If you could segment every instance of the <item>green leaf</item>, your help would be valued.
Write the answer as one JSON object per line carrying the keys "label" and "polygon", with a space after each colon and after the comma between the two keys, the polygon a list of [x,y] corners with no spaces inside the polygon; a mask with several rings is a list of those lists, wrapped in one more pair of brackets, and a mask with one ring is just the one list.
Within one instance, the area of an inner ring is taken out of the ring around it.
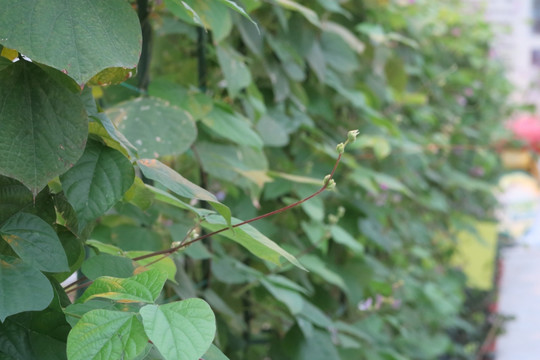
{"label": "green leaf", "polygon": [[63,273],[54,274],[54,278],[60,282],[68,278],[71,274],[79,269],[85,258],[86,254],[83,241],[75,236],[71,231],[66,228],[56,224],[56,231],[68,260],[69,270]]}
{"label": "green leaf", "polygon": [[203,27],[205,26],[202,21],[198,13],[189,5],[185,1],[179,0],[180,1],[174,0],[164,0],[165,6],[176,16],[182,19],[186,19],[191,20],[194,24],[199,25]]}
{"label": "green leaf", "polygon": [[241,90],[247,87],[252,81],[251,73],[242,58],[242,56],[229,46],[216,46],[218,60],[222,71],[225,78],[228,91],[230,97],[235,98]]}
{"label": "green leaf", "polygon": [[203,355],[201,359],[204,360],[229,360],[229,358],[221,352],[221,350],[214,345],[212,343],[211,345],[207,352]]}
{"label": "green leaf", "polygon": [[49,192],[49,188],[45,187],[34,199],[31,191],[17,180],[2,176],[0,176],[0,224],[19,211],[35,214],[43,219],[48,223],[53,224],[56,220],[56,215],[53,200]]}
{"label": "green leaf", "polygon": [[156,98],[139,98],[119,104],[107,110],[107,114],[125,137],[137,147],[139,155],[143,157],[156,157],[167,155],[179,155],[187,151],[197,136],[197,129],[191,116],[185,111]]}
{"label": "green leaf", "polygon": [[123,82],[136,75],[136,68],[111,67],[103,70],[94,76],[87,82],[86,86],[108,86],[114,84],[118,84]]}
{"label": "green leaf", "polygon": [[144,306],[140,311],[143,321],[144,328],[148,336],[166,360],[198,360],[209,348],[214,338],[216,330],[216,322],[215,317],[210,307],[205,301],[195,298],[179,301],[161,306],[151,305]]}
{"label": "green leaf", "polygon": [[[232,230],[230,229],[224,231],[219,234],[238,243],[255,255],[260,258],[271,262],[277,265],[282,265],[280,258],[283,257],[294,265],[304,270],[306,269],[299,263],[297,259],[274,242],[261,233],[255,228],[249,224],[245,224]],[[201,225],[205,228],[211,231],[218,231],[226,226],[225,220],[220,215],[209,215]],[[232,217],[232,224],[237,224],[243,221]]]}
{"label": "green leaf", "polygon": [[309,8],[305,6],[295,2],[291,0],[276,0],[276,3],[285,8],[294,11],[298,12],[304,16],[309,22],[316,26],[320,27],[321,23],[316,12]]}
{"label": "green leaf", "polygon": [[212,30],[213,34],[213,40],[218,43],[228,36],[232,28],[232,22],[231,15],[229,10],[230,4],[224,5],[223,1],[207,0],[186,0],[182,1],[172,0],[164,0],[166,6],[174,15],[187,22],[197,24],[202,23],[207,28]]}
{"label": "green leaf", "polygon": [[2,237],[21,258],[24,261],[40,270],[50,272],[55,272],[68,271],[69,269],[67,258],[61,243],[56,233],[52,227],[43,220],[35,215],[24,213],[17,213],[7,220],[0,228],[0,233]]}
{"label": "green leaf", "polygon": [[197,199],[209,202],[212,207],[225,218],[228,224],[230,224],[231,214],[230,209],[218,201],[216,197],[211,193],[186,179],[172,169],[157,160],[146,159],[142,159],[137,162],[141,170],[146,177],[160,183],[177,195],[191,199]]}
{"label": "green leaf", "polygon": [[160,201],[173,206],[183,209],[191,211],[198,215],[199,217],[203,217],[207,214],[209,210],[205,209],[196,208],[181,200],[176,197],[176,196],[158,188],[152,187],[150,184],[145,186],[153,193],[156,200]]}
{"label": "green leaf", "polygon": [[[162,256],[158,256],[135,261],[136,263],[148,269],[155,269],[167,275],[167,279],[171,281],[176,282],[175,277],[177,269],[174,261],[170,257],[166,257],[154,263],[153,262]],[[129,251],[124,254],[132,259],[136,257],[143,256],[152,252],[146,251]]]}
{"label": "green leaf", "polygon": [[0,13],[0,28],[4,29],[1,41],[3,45],[21,52],[34,61],[42,63],[63,71],[79,83],[83,84],[96,74],[105,68],[114,67],[132,68],[136,67],[141,52],[142,38],[138,16],[126,0],[95,0],[90,7],[85,0],[73,0],[68,3],[62,0],[18,0],[17,6],[11,6],[10,0],[0,0],[0,8],[6,9]]}
{"label": "green leaf", "polygon": [[110,137],[123,147],[131,157],[135,157],[137,154],[137,150],[122,133],[118,131],[116,127],[105,113],[98,113],[91,117],[98,121],[103,127]]}
{"label": "green leaf", "polygon": [[147,210],[152,205],[154,198],[154,194],[144,183],[139,177],[135,177],[134,181],[132,185],[124,195],[123,200],[131,203],[143,210]]}
{"label": "green leaf", "polygon": [[153,303],[159,295],[165,283],[168,274],[152,269],[128,278],[117,278],[106,276],[96,279],[78,300],[81,303],[97,297],[111,299],[123,303],[136,302]]}
{"label": "green leaf", "polygon": [[355,253],[359,254],[364,252],[364,248],[362,244],[358,241],[346,231],[338,225],[331,225],[330,229],[332,236],[335,242],[345,246]]}
{"label": "green leaf", "polygon": [[384,69],[386,77],[388,83],[392,88],[398,92],[402,92],[405,91],[407,83],[407,75],[404,64],[402,59],[398,57],[394,57],[386,62]]}
{"label": "green leaf", "polygon": [[191,89],[187,89],[181,85],[174,82],[166,78],[159,78],[152,81],[149,86],[148,93],[151,95],[167,101],[171,104],[187,111],[192,116],[194,120],[198,120],[210,112],[213,106],[213,101],[211,97],[197,90]]}
{"label": "green leaf", "polygon": [[[20,315],[24,315],[18,319],[10,318],[0,323],[0,359],[5,360],[66,360],[65,347],[65,342],[59,340],[50,336],[39,333],[28,327],[29,323],[23,321],[27,319],[35,320],[25,314]],[[48,324],[53,326],[57,324]]]}
{"label": "green leaf", "polygon": [[69,334],[67,344],[67,354],[69,360],[95,360],[99,359],[116,360],[124,360],[133,359],[144,350],[147,344],[147,339],[142,324],[133,313],[125,312],[97,309],[89,312],[82,316],[82,317]]}
{"label": "green leaf", "polygon": [[[82,155],[88,132],[87,116],[81,99],[59,83],[35,64],[21,60],[4,69],[0,74],[0,155],[0,174],[19,180],[36,195],[52,179],[68,170]],[[23,9],[19,3],[11,8]],[[2,11],[0,17],[7,13]]]}
{"label": "green leaf", "polygon": [[246,119],[241,115],[231,111],[224,107],[215,104],[215,105],[211,112],[204,117],[202,119],[203,124],[207,126],[211,131],[217,135],[230,140],[241,145],[245,145],[257,148],[262,148],[263,142],[257,133],[252,130],[248,119]]}
{"label": "green leaf", "polygon": [[323,260],[315,255],[306,255],[301,258],[301,263],[310,271],[319,276],[327,282],[336,286],[347,292],[348,290],[344,280],[336,273],[327,267]]}
{"label": "green leaf", "polygon": [[287,145],[289,142],[289,137],[287,132],[283,125],[271,117],[267,115],[261,117],[257,123],[256,128],[266,146],[281,147]]}
{"label": "green leaf", "polygon": [[231,0],[216,0],[218,1],[234,11],[240,14],[253,23],[257,28],[258,29],[257,25],[253,19],[247,14],[245,10],[233,1]]}
{"label": "green leaf", "polygon": [[19,259],[9,256],[0,255],[0,322],[4,321],[6,317],[18,313],[25,311],[33,311],[45,309],[53,299],[54,293],[51,284],[45,276],[35,268]]}
{"label": "green leaf", "polygon": [[117,304],[112,301],[108,300],[100,299],[94,299],[81,304],[77,303],[68,305],[64,310],[66,320],[72,328],[76,325],[83,315],[90,311],[98,309],[102,309],[113,310],[117,309],[118,305],[125,306],[125,304]]}
{"label": "green leaf", "polygon": [[81,270],[85,276],[92,280],[94,280],[102,276],[107,276],[121,278],[127,278],[134,275],[135,266],[131,260],[125,257],[115,256],[104,253],[88,258],[82,265]]}
{"label": "green leaf", "polygon": [[238,186],[249,190],[253,198],[257,198],[261,188],[265,182],[271,181],[267,174],[268,166],[268,162],[262,149],[256,149],[245,146],[226,145],[207,142],[197,142],[196,149],[204,171],[217,179],[228,181]]}
{"label": "green leaf", "polygon": [[79,222],[79,230],[102,215],[119,201],[132,184],[134,179],[134,170],[129,160],[120,152],[94,141],[89,141],[82,157],[71,169],[60,177],[65,195],[75,211]]}
{"label": "green leaf", "polygon": [[286,305],[289,310],[291,314],[295,315],[300,313],[304,305],[304,300],[302,296],[296,291],[268,282],[263,277],[260,281],[263,286],[271,293],[274,298]]}

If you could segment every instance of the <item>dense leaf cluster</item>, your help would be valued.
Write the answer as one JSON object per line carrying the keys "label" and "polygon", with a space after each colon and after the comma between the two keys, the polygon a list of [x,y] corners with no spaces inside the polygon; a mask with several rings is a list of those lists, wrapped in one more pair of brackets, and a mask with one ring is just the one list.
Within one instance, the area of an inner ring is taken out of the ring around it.
{"label": "dense leaf cluster", "polygon": [[[491,181],[496,178],[496,158],[490,149],[492,133],[507,114],[506,99],[509,89],[499,66],[489,56],[490,29],[455,2],[388,0],[297,1],[289,0],[137,0],[70,0],[0,0],[0,159],[0,357],[8,359],[171,359],[198,360],[247,359],[341,360],[472,359],[479,348],[474,321],[461,316],[465,299],[465,277],[451,265],[456,231],[468,227],[472,218],[490,218],[492,209]],[[340,159],[334,175],[337,187],[287,210],[242,226],[243,221],[288,206],[317,192]],[[358,129],[345,150],[340,146],[350,129]],[[60,285],[73,271],[79,271],[78,282]]]}

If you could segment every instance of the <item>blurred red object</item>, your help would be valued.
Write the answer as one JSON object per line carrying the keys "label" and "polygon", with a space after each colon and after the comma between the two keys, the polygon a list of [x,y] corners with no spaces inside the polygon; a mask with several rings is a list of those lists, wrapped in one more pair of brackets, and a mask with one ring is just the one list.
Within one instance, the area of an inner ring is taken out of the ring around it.
{"label": "blurred red object", "polygon": [[523,115],[509,122],[507,126],[513,133],[518,140],[524,141],[535,151],[540,153],[540,118],[532,115]]}

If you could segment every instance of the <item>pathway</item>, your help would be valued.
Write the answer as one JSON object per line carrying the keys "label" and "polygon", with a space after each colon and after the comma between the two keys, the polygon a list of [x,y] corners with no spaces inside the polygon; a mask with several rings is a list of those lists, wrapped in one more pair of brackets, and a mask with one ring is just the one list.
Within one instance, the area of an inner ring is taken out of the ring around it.
{"label": "pathway", "polygon": [[[504,315],[514,316],[514,319],[505,323],[505,333],[498,337],[496,344],[496,360],[540,360],[540,211],[536,205],[536,208],[530,208],[516,217],[515,222],[531,220],[531,216],[525,216],[532,213],[532,225],[529,230],[519,237],[516,244],[510,247],[503,248],[501,252],[503,267],[499,293],[498,312]],[[521,197],[522,204],[527,201],[534,201],[539,204],[537,191],[533,190],[525,197]],[[523,186],[517,191],[523,196]]]}

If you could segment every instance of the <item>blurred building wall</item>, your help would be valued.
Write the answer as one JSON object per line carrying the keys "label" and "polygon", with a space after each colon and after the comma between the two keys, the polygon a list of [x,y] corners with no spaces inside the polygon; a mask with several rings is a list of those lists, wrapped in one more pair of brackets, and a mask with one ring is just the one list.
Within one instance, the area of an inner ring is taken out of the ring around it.
{"label": "blurred building wall", "polygon": [[540,0],[464,0],[467,10],[477,11],[484,11],[486,19],[493,24],[496,38],[493,44],[491,55],[502,60],[509,70],[508,77],[517,88],[512,100],[520,104],[535,104],[540,111]]}

